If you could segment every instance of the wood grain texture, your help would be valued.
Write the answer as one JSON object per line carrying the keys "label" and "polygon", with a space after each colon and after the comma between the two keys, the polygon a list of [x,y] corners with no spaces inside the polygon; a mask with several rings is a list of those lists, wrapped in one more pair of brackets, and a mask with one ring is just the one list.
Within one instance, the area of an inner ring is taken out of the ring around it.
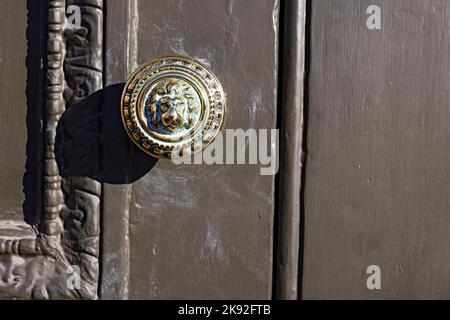
{"label": "wood grain texture", "polygon": [[22,178],[25,172],[27,135],[26,117],[27,113],[26,88],[26,80],[27,72],[26,67],[27,45],[26,33],[27,19],[27,0],[14,1],[0,0],[0,6],[3,16],[0,31],[0,38],[2,42],[0,49],[0,100],[2,104],[0,110],[0,220],[12,219],[17,220],[23,220],[22,204],[25,199],[23,192]]}
{"label": "wood grain texture", "polygon": [[[260,166],[177,166],[167,161],[159,161],[151,171],[133,184],[130,211],[130,298],[169,299],[205,299],[270,299],[272,290],[272,262],[274,195],[274,177],[260,175]],[[229,109],[226,128],[261,128],[268,129],[276,127],[276,113],[278,14],[278,2],[274,0],[266,1],[255,0],[215,1],[208,0],[194,1],[138,1],[137,34],[137,57],[140,64],[159,56],[172,54],[187,55],[206,63],[220,79],[227,93]]]}
{"label": "wood grain texture", "polygon": [[[450,298],[450,257],[448,246],[450,239],[449,191],[450,171],[450,111],[449,106],[450,62],[448,51],[450,44],[450,14],[448,0],[313,0],[312,4],[311,23],[311,71],[309,83],[309,119],[305,203],[305,253],[303,298],[307,299],[328,298],[363,299],[367,298],[410,299]],[[382,31],[369,31],[366,27],[366,9],[371,3],[382,7]],[[382,271],[382,290],[369,291],[366,286],[366,267],[374,264],[380,266]]]}

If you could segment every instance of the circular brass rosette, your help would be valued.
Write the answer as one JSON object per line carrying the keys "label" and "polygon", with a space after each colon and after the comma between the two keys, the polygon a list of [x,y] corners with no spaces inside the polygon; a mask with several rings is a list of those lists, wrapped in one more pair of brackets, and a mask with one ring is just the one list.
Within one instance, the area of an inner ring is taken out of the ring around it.
{"label": "circular brass rosette", "polygon": [[177,157],[184,157],[204,149],[214,140],[223,125],[226,107],[226,101],[224,92],[220,83],[210,70],[198,62],[186,57],[171,56],[160,58],[151,63],[142,66],[137,69],[126,84],[122,97],[121,106],[121,114],[126,131],[133,142],[146,153],[159,158],[170,159]]}

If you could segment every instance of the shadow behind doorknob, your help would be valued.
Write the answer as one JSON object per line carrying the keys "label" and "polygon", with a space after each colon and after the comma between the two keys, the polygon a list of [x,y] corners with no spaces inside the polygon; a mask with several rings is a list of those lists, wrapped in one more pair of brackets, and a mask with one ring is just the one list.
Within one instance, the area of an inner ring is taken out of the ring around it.
{"label": "shadow behind doorknob", "polygon": [[61,177],[89,177],[102,183],[119,184],[127,184],[138,180],[150,171],[156,163],[157,159],[146,154],[133,144],[123,128],[120,110],[121,95],[125,84],[117,84],[105,88],[89,96],[66,110],[58,124],[55,151]]}

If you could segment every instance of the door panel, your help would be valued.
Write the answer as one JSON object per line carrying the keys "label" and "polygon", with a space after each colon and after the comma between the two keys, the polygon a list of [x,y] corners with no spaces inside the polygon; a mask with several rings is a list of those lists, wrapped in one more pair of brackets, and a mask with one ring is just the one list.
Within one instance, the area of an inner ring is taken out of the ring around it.
{"label": "door panel", "polygon": [[0,100],[2,104],[0,112],[0,220],[23,220],[22,204],[25,200],[22,181],[25,171],[26,158],[27,130],[26,117],[27,113],[26,88],[26,78],[27,72],[26,65],[27,43],[26,35],[27,17],[27,0],[12,1],[2,0],[0,4],[3,16],[2,28],[0,28],[0,38],[2,42],[0,49]]}
{"label": "door panel", "polygon": [[[450,13],[447,0],[397,0],[375,1],[382,8],[382,30],[369,31],[366,27],[366,10],[374,1],[344,0],[311,0],[311,21],[309,103],[305,197],[305,242],[303,288],[303,297],[307,299],[328,298],[423,298],[450,298],[450,257],[448,250],[450,224],[448,191],[450,152],[447,141],[450,134],[448,86],[450,63],[448,57],[449,39],[447,35]],[[371,265],[378,265],[381,269],[381,290],[368,290],[366,268]]]}
{"label": "door panel", "polygon": [[[105,281],[105,295],[110,294],[115,282],[127,284],[129,298],[168,299],[199,298],[220,299],[270,299],[272,290],[272,261],[275,177],[271,176],[260,176],[260,166],[238,165],[176,165],[169,161],[160,160],[144,175],[125,187],[105,183],[105,230],[117,221],[129,235],[117,243],[113,234],[105,237],[106,253],[115,267],[108,266]],[[228,112],[225,129],[271,129],[276,127],[278,28],[278,2],[274,0],[264,1],[255,0],[225,1],[144,1],[128,1],[127,5],[107,2],[108,21],[106,34],[115,34],[107,40],[107,86],[124,82],[136,66],[164,55],[185,55],[198,59],[211,68],[221,81],[227,95]],[[124,247],[129,249],[129,264],[117,256],[117,251],[108,243],[109,239],[117,244],[116,250]],[[143,153],[133,148],[129,151],[130,158],[141,158]],[[131,159],[130,174],[143,169]],[[125,9],[127,13],[127,21],[109,20],[122,14]],[[130,274],[115,281],[113,270]],[[108,208],[114,207],[121,209],[110,215]]]}

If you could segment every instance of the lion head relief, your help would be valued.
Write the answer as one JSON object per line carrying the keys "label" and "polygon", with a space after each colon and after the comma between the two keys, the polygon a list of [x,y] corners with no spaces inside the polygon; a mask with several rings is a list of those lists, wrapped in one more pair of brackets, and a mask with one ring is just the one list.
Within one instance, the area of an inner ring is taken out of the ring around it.
{"label": "lion head relief", "polygon": [[198,94],[194,88],[186,81],[179,79],[163,79],[151,90],[147,101],[146,108],[147,121],[156,128],[166,133],[173,133],[182,130],[190,130],[194,125],[198,119],[198,115],[200,108],[200,102]]}

